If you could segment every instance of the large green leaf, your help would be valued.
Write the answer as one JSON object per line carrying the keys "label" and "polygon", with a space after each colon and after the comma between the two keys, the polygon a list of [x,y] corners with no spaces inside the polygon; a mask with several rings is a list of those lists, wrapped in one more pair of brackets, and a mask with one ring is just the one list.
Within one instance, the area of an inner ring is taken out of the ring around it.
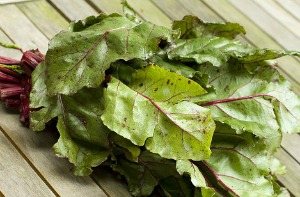
{"label": "large green leaf", "polygon": [[213,153],[210,158],[206,161],[195,162],[186,160],[178,160],[176,164],[177,171],[182,175],[187,174],[189,175],[194,186],[201,189],[202,196],[205,192],[208,196],[219,195],[247,196],[248,191],[255,190],[250,196],[277,196],[278,191],[275,191],[276,183],[270,180],[270,175],[281,174],[284,172],[284,168],[272,154],[266,148],[263,140],[255,137],[250,133],[238,134],[234,130],[227,126],[222,124],[216,124],[218,125],[214,134],[211,148]]}
{"label": "large green leaf", "polygon": [[81,27],[79,22],[73,26],[73,30],[76,29],[82,30],[74,32],[68,31],[59,33],[51,40],[45,61],[47,66],[46,83],[48,90],[48,94],[52,95],[61,94],[69,95],[75,93],[83,87],[97,87],[104,79],[104,72],[109,68],[111,63],[121,59],[128,60],[136,58],[147,59],[160,50],[159,43],[163,40],[170,40],[171,36],[171,30],[146,22],[142,22],[137,24],[125,17],[115,14],[107,16],[101,16],[100,19],[94,19],[98,22],[89,26],[83,24]]}
{"label": "large green leaf", "polygon": [[232,23],[228,22],[224,23],[206,23],[195,16],[187,15],[188,16],[184,16],[182,20],[174,21],[172,27],[172,29],[176,30],[180,30],[180,38],[182,38],[187,39],[200,37],[209,35],[213,36],[224,37],[230,39],[234,39],[237,35],[246,33],[244,28],[240,25],[236,23]]}
{"label": "large green leaf", "polygon": [[44,82],[45,78],[45,64],[40,64],[33,74],[33,85],[30,97],[31,99],[30,107],[35,110],[31,112],[30,119],[30,126],[33,130],[38,131],[43,130],[47,122],[56,117],[58,118],[57,128],[60,134],[60,137],[58,141],[54,146],[55,153],[62,157],[67,157],[71,163],[75,164],[75,174],[80,175],[87,175],[91,173],[91,168],[99,165],[104,161],[105,161],[109,153],[108,150],[107,128],[102,123],[100,117],[103,111],[102,96],[103,88],[88,89],[84,88],[77,93],[71,96],[66,96],[60,95],[51,97],[47,95],[47,88]]}
{"label": "large green leaf", "polygon": [[[264,138],[272,150],[280,145],[281,139],[281,131],[286,133],[299,132],[300,124],[299,118],[300,112],[300,99],[290,89],[289,83],[282,78],[276,69],[266,64],[256,67],[258,68],[250,74],[247,69],[241,65],[230,65],[219,68],[215,68],[208,66],[201,66],[199,72],[210,77],[207,87],[213,87],[214,91],[206,97],[201,98],[211,102],[206,103],[211,110],[215,120],[228,124],[238,132],[249,131],[260,137]],[[233,102],[221,103],[227,99],[233,99]],[[234,100],[243,97],[249,99]]]}
{"label": "large green leaf", "polygon": [[[212,150],[212,155],[207,161],[198,163],[201,170],[209,179],[230,194],[236,196],[277,196],[274,188],[275,186],[269,178],[270,174],[279,173],[283,173],[283,168],[273,156],[269,154],[262,140],[256,138],[250,134],[237,135],[234,130],[232,130],[225,126],[221,126],[216,129],[211,148]],[[276,168],[271,168],[271,166],[276,166]]]}
{"label": "large green leaf", "polygon": [[173,159],[189,159],[200,160],[209,156],[210,152],[209,147],[214,128],[214,123],[210,116],[210,111],[188,101],[190,98],[204,94],[205,90],[199,85],[193,81],[175,73],[170,72],[156,66],[149,66],[144,69],[137,71],[134,75],[131,82],[128,87],[120,81],[114,78],[110,81],[104,95],[106,107],[102,116],[103,123],[111,130],[124,137],[131,140],[132,143],[141,146],[145,145],[148,150],[163,157]]}

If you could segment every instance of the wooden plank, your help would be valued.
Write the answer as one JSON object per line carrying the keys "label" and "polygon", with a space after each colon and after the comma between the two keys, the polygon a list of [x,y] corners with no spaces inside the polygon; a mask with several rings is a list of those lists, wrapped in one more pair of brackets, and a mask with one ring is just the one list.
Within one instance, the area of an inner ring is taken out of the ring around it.
{"label": "wooden plank", "polygon": [[55,195],[35,172],[19,153],[11,143],[2,132],[1,126],[0,128],[0,145],[1,143],[0,150],[0,188],[3,195],[8,196],[55,196]]}
{"label": "wooden plank", "polygon": [[[142,17],[147,20],[152,22],[158,25],[166,26],[170,26],[171,22],[171,20],[159,9],[150,1],[144,1],[128,0],[129,5]],[[114,0],[110,1],[104,0],[89,0],[96,8],[106,13],[112,13],[116,12],[121,14],[123,13],[121,4],[122,0]]]}
{"label": "wooden plank", "polygon": [[33,2],[29,2],[17,5],[18,8],[37,26],[39,30],[45,34],[49,39],[59,32],[68,27],[68,23],[65,18],[58,13],[48,2],[44,1],[35,1]]}
{"label": "wooden plank", "polygon": [[75,0],[77,1],[71,0],[49,0],[50,3],[54,6],[69,20],[77,20],[82,19],[88,16],[93,15],[98,15],[97,11],[95,10],[88,4],[83,0]]}
{"label": "wooden plank", "polygon": [[[36,133],[20,125],[18,116],[14,114],[8,113],[3,109],[3,105],[0,108],[0,124],[3,129],[9,137],[13,140],[16,145],[22,152],[26,156],[28,160],[42,175],[49,183],[59,195],[63,196],[67,196],[71,194],[74,196],[90,196],[92,193],[92,196],[107,196],[90,177],[78,177],[73,174],[70,169],[72,167],[67,160],[59,158],[52,152],[52,146],[57,140],[55,137],[56,134],[52,132],[48,132]],[[32,182],[28,180],[29,183]]]}
{"label": "wooden plank", "polygon": [[173,22],[159,9],[150,1],[144,1],[128,0],[127,2],[145,19],[155,24],[165,26],[171,26],[171,22]]}
{"label": "wooden plank", "polygon": [[45,53],[47,49],[48,41],[48,40],[45,35],[42,34],[32,23],[16,6],[11,4],[11,5],[0,6],[0,26],[2,30],[8,34],[13,41],[19,45],[25,50],[31,49],[38,48],[43,52]]}
{"label": "wooden plank", "polygon": [[88,0],[88,2],[92,4],[94,7],[103,12],[110,14],[115,12],[121,14],[123,13],[122,9],[122,5],[121,4],[122,0],[108,0],[110,1],[104,0]]}
{"label": "wooden plank", "polygon": [[[22,55],[23,54],[19,51],[14,49],[7,49],[0,46],[0,56],[5,56],[13,58],[20,59]],[[0,30],[0,41],[7,43],[13,43],[12,40],[11,40],[6,36],[4,32]]]}
{"label": "wooden plank", "polygon": [[34,1],[32,0],[0,0],[0,5],[6,4],[10,4],[23,2]]}
{"label": "wooden plank", "polygon": [[277,3],[284,8],[290,13],[297,19],[300,21],[300,11],[299,13],[300,7],[300,3],[295,0],[273,0]]}
{"label": "wooden plank", "polygon": [[300,166],[300,156],[299,152],[300,144],[300,135],[298,134],[286,134],[288,135],[283,135],[282,145],[287,152],[299,163]]}
{"label": "wooden plank", "polygon": [[125,183],[118,179],[106,169],[98,168],[97,167],[92,175],[92,176],[97,183],[106,191],[109,196],[114,197],[119,197],[117,196],[124,197],[130,197],[131,195],[128,190],[128,186]]}
{"label": "wooden plank", "polygon": [[295,196],[300,196],[300,189],[299,185],[300,181],[300,166],[295,160],[291,160],[289,155],[284,151],[283,150],[279,150],[276,156],[286,167],[286,171],[287,171],[285,175],[278,176],[279,181]]}
{"label": "wooden plank", "polygon": [[178,1],[170,0],[163,0],[165,1],[157,0],[152,0],[153,3],[158,7],[167,15],[174,20],[178,20],[183,18],[182,17],[189,14],[189,10],[188,12]]}
{"label": "wooden plank", "polygon": [[[300,22],[296,19],[289,13],[285,10],[273,0],[263,0],[265,1],[258,0],[254,0],[254,2],[262,8],[263,8],[265,12],[266,12],[278,21],[287,29],[297,36],[299,39],[300,37]],[[300,13],[300,8],[299,11]]]}
{"label": "wooden plank", "polygon": [[224,22],[215,12],[210,9],[208,9],[206,5],[202,2],[198,0],[193,0],[187,1],[183,0],[179,0],[179,1],[182,5],[184,7],[190,12],[194,15],[198,16],[202,20],[208,22]]}
{"label": "wooden plank", "polygon": [[281,45],[285,47],[286,49],[291,50],[300,50],[300,39],[292,33],[289,31],[280,23],[275,19],[269,15],[260,7],[251,0],[242,0],[244,1],[236,0],[229,0],[229,2],[242,12],[258,25],[259,27],[265,31]]}

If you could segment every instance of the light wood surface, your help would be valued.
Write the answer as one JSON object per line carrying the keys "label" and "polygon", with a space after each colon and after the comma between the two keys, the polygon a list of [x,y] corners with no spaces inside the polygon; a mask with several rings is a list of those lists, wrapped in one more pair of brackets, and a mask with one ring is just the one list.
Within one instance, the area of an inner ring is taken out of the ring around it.
{"label": "light wood surface", "polygon": [[[6,112],[1,106],[0,111],[0,124],[1,128],[0,135],[0,196],[108,196],[117,197],[129,196],[126,185],[104,169],[97,169],[91,177],[75,177],[70,170],[72,166],[64,159],[57,158],[50,149],[56,140],[55,134],[48,132],[37,134],[21,126],[18,121],[18,115]],[[191,14],[196,15],[205,21],[214,22],[228,21],[240,23],[245,27],[248,33],[242,38],[251,44],[260,47],[266,47],[281,50],[300,50],[300,0],[242,0],[128,0],[129,4],[138,12],[141,17],[157,24],[170,27],[172,20],[181,19],[184,15]],[[111,13],[115,12],[122,13],[121,0],[38,0],[21,2],[17,0],[0,0],[0,4],[5,2],[5,5],[0,5],[0,41],[15,42],[24,49],[39,48],[42,52],[46,52],[49,39],[61,30],[66,29],[69,21],[81,19],[90,15],[96,15],[101,12]],[[296,134],[283,137],[282,149],[278,152],[277,157],[287,166],[287,174],[279,177],[280,182],[295,196],[300,196],[299,186],[300,182],[300,136]],[[296,92],[300,93],[300,62],[299,58],[285,57],[278,60],[281,72],[290,79]],[[0,49],[0,54],[18,58],[22,54],[15,50]],[[9,189],[12,183],[19,183],[16,189]],[[11,177],[7,183],[2,178]],[[18,166],[19,170],[15,170]]]}

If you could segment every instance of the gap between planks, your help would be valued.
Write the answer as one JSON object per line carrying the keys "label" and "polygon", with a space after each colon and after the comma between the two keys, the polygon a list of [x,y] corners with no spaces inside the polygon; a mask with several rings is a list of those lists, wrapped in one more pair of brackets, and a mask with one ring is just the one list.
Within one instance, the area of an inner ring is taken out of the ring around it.
{"label": "gap between planks", "polygon": [[[36,173],[30,164],[24,159],[22,154],[16,148],[12,142],[7,136],[0,126],[0,141],[2,146],[0,146],[0,156],[1,160],[0,165],[0,185],[1,189],[5,195],[14,196],[24,195],[33,196],[41,195],[44,196],[56,196],[53,192],[43,180]],[[18,187],[14,186],[18,185]],[[14,190],[10,189],[14,188]]]}
{"label": "gap between planks", "polygon": [[1,126],[0,124],[0,130],[2,133],[8,140],[16,150],[21,156],[28,164],[39,177],[47,186],[53,193],[55,196],[59,196],[59,195],[55,190],[45,178],[37,169],[34,165],[26,156],[19,147],[10,137],[4,130]]}

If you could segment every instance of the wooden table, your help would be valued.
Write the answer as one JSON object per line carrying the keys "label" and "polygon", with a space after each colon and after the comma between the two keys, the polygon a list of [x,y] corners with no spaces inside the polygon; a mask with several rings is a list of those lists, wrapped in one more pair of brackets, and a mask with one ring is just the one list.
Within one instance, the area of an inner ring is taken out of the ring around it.
{"label": "wooden table", "polygon": [[[64,159],[57,158],[50,149],[55,142],[53,134],[46,132],[37,134],[23,127],[19,123],[17,115],[6,112],[2,106],[0,109],[0,195],[11,196],[108,196],[117,197],[130,196],[125,185],[121,183],[106,171],[98,168],[90,177],[74,177],[70,171],[71,165]],[[172,19],[179,19],[188,14],[196,15],[206,21],[228,21],[237,22],[244,25],[248,33],[244,38],[248,42],[259,47],[267,47],[275,49],[300,50],[300,0],[195,0],[128,0],[129,4],[144,18],[160,25],[170,26]],[[0,40],[17,43],[24,49],[40,48],[42,52],[46,52],[48,41],[62,29],[66,29],[69,21],[83,18],[89,15],[96,15],[100,12],[122,12],[121,0],[35,0],[31,1],[21,0],[0,0]],[[300,138],[298,134],[284,136],[282,147],[277,154],[278,158],[286,165],[287,171],[286,175],[279,177],[279,181],[295,196],[300,196]],[[295,92],[300,93],[300,58],[285,57],[278,60],[281,72],[293,82]],[[22,55],[15,51],[0,48],[0,54],[18,58]]]}

